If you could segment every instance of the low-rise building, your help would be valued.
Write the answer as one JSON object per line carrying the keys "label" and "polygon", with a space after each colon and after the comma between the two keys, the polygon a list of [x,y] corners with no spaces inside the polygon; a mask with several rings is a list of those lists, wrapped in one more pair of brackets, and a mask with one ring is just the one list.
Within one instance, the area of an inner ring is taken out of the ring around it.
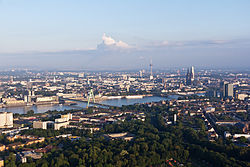
{"label": "low-rise building", "polygon": [[6,147],[5,145],[1,144],[0,145],[0,151],[4,151]]}
{"label": "low-rise building", "polygon": [[13,113],[7,112],[1,112],[0,115],[0,128],[12,128],[13,126]]}
{"label": "low-rise building", "polygon": [[4,160],[2,159],[0,159],[0,167],[4,167]]}
{"label": "low-rise building", "polygon": [[17,143],[13,143],[6,146],[6,150],[11,149],[9,148],[15,149],[20,147],[24,147],[22,146],[26,145],[20,142],[15,142]]}
{"label": "low-rise building", "polygon": [[47,129],[47,122],[38,121],[34,121],[33,124],[33,128],[36,129]]}
{"label": "low-rise building", "polygon": [[54,127],[55,130],[60,130],[60,128],[66,128],[67,126],[68,124],[69,126],[69,122],[55,122]]}
{"label": "low-rise building", "polygon": [[67,113],[69,114],[61,115],[61,118],[66,118],[67,121],[72,120],[72,114],[71,113]]}

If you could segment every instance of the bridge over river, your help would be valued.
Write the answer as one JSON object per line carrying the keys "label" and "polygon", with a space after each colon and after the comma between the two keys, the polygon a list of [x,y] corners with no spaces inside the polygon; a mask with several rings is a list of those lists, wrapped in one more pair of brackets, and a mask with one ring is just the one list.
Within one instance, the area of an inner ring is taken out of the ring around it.
{"label": "bridge over river", "polygon": [[[81,102],[88,103],[88,101],[83,99],[77,99],[63,98],[59,98],[62,100],[73,101],[77,102]],[[89,104],[94,105],[106,107],[112,107],[112,105],[104,104],[93,102],[89,102]]]}

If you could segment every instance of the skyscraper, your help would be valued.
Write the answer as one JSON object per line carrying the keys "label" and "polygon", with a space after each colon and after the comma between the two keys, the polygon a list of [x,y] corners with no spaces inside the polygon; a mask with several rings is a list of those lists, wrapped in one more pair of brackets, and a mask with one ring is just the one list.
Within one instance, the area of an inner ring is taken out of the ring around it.
{"label": "skyscraper", "polygon": [[225,97],[234,97],[233,84],[231,84],[227,83],[226,85],[225,83],[224,90],[225,94],[224,92]]}
{"label": "skyscraper", "polygon": [[187,69],[186,80],[186,85],[192,85],[194,81],[194,67],[193,66]]}
{"label": "skyscraper", "polygon": [[229,83],[225,81],[222,81],[220,84],[220,97],[225,97],[225,85]]}
{"label": "skyscraper", "polygon": [[234,97],[234,93],[233,84],[231,84],[227,82],[224,81],[220,83],[221,97],[227,98],[230,97],[232,97],[230,98]]}

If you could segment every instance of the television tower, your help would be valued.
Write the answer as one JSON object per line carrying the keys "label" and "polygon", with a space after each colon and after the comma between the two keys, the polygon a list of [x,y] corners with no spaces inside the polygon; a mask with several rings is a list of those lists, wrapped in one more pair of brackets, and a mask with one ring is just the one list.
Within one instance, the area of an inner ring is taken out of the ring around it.
{"label": "television tower", "polygon": [[151,58],[150,67],[150,80],[153,80],[153,74],[152,69],[153,63],[152,65],[152,60]]}

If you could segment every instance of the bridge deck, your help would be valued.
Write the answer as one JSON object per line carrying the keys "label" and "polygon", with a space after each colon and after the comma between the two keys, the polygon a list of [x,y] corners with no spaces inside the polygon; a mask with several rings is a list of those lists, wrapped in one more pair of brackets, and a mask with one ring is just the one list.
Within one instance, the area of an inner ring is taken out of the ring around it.
{"label": "bridge deck", "polygon": [[[86,100],[74,99],[64,98],[60,98],[63,100],[74,101],[79,102],[83,102],[88,103],[88,101]],[[96,103],[92,102],[89,102],[90,104],[95,105],[103,106],[107,107],[111,107],[111,105],[104,104],[98,103],[94,102]]]}

